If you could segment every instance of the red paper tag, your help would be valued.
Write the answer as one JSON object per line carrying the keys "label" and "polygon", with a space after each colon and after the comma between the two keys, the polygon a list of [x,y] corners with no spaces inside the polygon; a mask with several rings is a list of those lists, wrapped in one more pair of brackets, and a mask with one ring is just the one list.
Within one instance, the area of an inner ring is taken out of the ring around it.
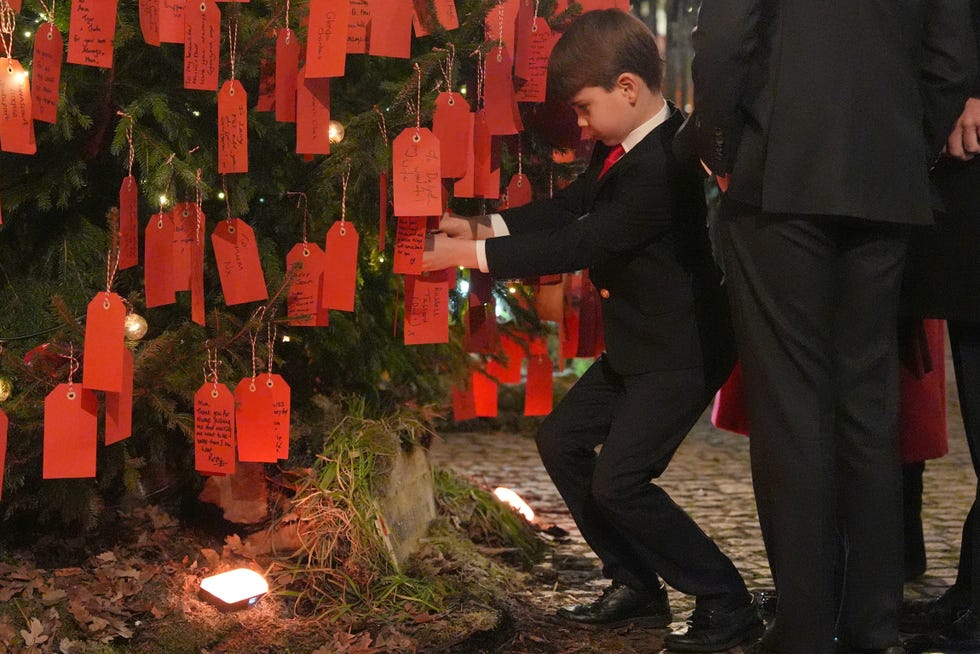
{"label": "red paper tag", "polygon": [[32,113],[34,119],[50,123],[56,123],[63,50],[63,39],[56,26],[50,22],[40,26],[35,34],[31,77]]}
{"label": "red paper tag", "polygon": [[467,167],[464,176],[456,181],[453,188],[455,197],[462,198],[475,198],[475,154],[474,150],[475,140],[475,127],[476,115],[471,112],[469,119],[469,128],[467,132],[470,136],[468,144],[465,147],[465,152]]}
{"label": "red paper tag", "polygon": [[567,359],[576,357],[578,350],[579,320],[579,310],[581,295],[581,276],[577,274],[565,274],[563,313],[563,319],[560,323],[560,337],[562,358]]}
{"label": "red paper tag", "polygon": [[274,463],[277,459],[276,441],[273,432],[272,397],[271,389],[265,383],[259,383],[258,378],[244,377],[235,388],[235,413],[236,433],[238,444],[238,460],[244,462],[261,462]]}
{"label": "red paper tag", "polygon": [[138,187],[134,176],[128,176],[122,180],[119,193],[119,269],[125,269],[137,265],[139,260],[138,215]]}
{"label": "red paper tag", "polygon": [[498,414],[498,383],[491,379],[483,371],[473,370],[471,377],[472,390],[474,396],[475,412],[478,417],[496,417]]}
{"label": "red paper tag", "polygon": [[507,187],[507,207],[514,207],[521,206],[531,202],[533,197],[530,179],[524,173],[513,175]]}
{"label": "red paper tag", "polygon": [[36,150],[32,112],[31,92],[28,75],[16,59],[0,58],[0,149],[6,152],[26,154],[34,154]]}
{"label": "red paper tag", "polygon": [[471,386],[468,382],[464,387],[454,386],[451,392],[453,405],[454,421],[459,422],[473,419],[477,417],[476,413],[475,400]]}
{"label": "red paper tag", "polygon": [[350,13],[347,36],[347,54],[367,54],[368,32],[371,24],[372,14],[371,0],[350,0]]}
{"label": "red paper tag", "polygon": [[466,174],[467,164],[467,157],[471,150],[472,138],[472,121],[470,109],[464,97],[459,93],[442,92],[436,98],[431,130],[439,140],[441,161],[441,177],[446,178],[461,178]]}
{"label": "red paper tag", "polygon": [[67,61],[71,63],[112,69],[113,43],[115,31],[117,0],[73,0],[71,7]]}
{"label": "red paper tag", "polygon": [[126,310],[121,297],[112,292],[100,292],[89,303],[87,309],[83,362],[83,386],[88,389],[118,392],[122,389],[122,378],[125,320]]}
{"label": "red paper tag", "polygon": [[272,436],[276,445],[276,455],[278,459],[287,459],[289,455],[289,442],[291,399],[289,386],[280,375],[266,372],[258,375],[257,380],[258,384],[267,388],[270,395],[272,408]]}
{"label": "red paper tag", "polygon": [[499,152],[489,131],[483,110],[476,113],[474,123],[474,196],[489,199],[498,199],[500,190],[500,173]]}
{"label": "red paper tag", "polygon": [[174,252],[172,261],[171,274],[175,291],[186,291],[191,289],[191,279],[192,261],[195,250],[195,239],[197,227],[197,217],[195,211],[195,204],[191,202],[176,203],[171,212],[171,216],[173,223],[173,246]]}
{"label": "red paper tag", "polygon": [[521,131],[521,127],[516,120],[515,105],[516,101],[512,76],[513,64],[512,58],[507,48],[495,47],[489,52],[486,58],[486,72],[484,90],[484,110],[490,135],[512,135]]}
{"label": "red paper tag", "polygon": [[97,417],[98,403],[96,394],[79,386],[65,383],[57,386],[46,396],[44,404],[43,469],[42,475],[43,479],[96,477]]}
{"label": "red paper tag", "polygon": [[397,218],[397,225],[394,249],[393,272],[397,274],[416,275],[422,274],[422,257],[424,249],[427,226],[427,217],[402,216]]}
{"label": "red paper tag", "polygon": [[[415,15],[413,19],[413,23],[416,36],[426,36],[442,28],[447,31],[459,28],[459,23],[454,0],[431,0],[431,5],[429,0],[414,0]],[[431,7],[435,8],[435,13],[431,12]]]}
{"label": "red paper tag", "polygon": [[406,59],[411,56],[412,21],[414,13],[412,4],[403,0],[394,3],[383,0],[370,0],[371,8],[371,14],[368,43],[368,53],[373,56],[382,56]]}
{"label": "red paper tag", "polygon": [[385,250],[386,244],[387,225],[389,213],[389,177],[387,171],[384,171],[379,174],[379,221],[378,244],[378,250],[382,252]]}
{"label": "red paper tag", "polygon": [[323,269],[325,258],[324,252],[318,245],[310,243],[298,243],[287,253],[286,266],[292,275],[287,298],[287,314],[292,326],[328,326],[328,310],[320,308],[320,298],[322,293]]}
{"label": "red paper tag", "polygon": [[296,136],[297,140],[296,151],[300,154],[330,154],[329,131],[328,127],[330,119],[330,78],[307,78],[304,69],[299,72],[297,82],[296,115]]}
{"label": "red paper tag", "polygon": [[195,394],[194,412],[195,470],[205,474],[234,474],[236,465],[235,412],[235,398],[224,384],[205,383]]}
{"label": "red paper tag", "polygon": [[211,238],[223,293],[228,306],[267,299],[268,295],[253,229],[245,222],[237,218],[233,218],[219,222],[212,234]]}
{"label": "red paper tag", "polygon": [[406,128],[395,139],[393,145],[393,156],[394,178],[393,182],[394,200],[394,212],[396,216],[434,216],[442,214],[442,202],[440,150],[439,141],[431,131],[425,128]]}
{"label": "red paper tag", "polygon": [[350,14],[349,0],[311,0],[309,4],[309,18],[306,53],[306,74],[308,79],[327,77],[340,77],[344,75],[347,46],[348,21]]}
{"label": "red paper tag", "polygon": [[525,81],[516,92],[516,100],[523,102],[545,102],[546,98],[547,75],[548,61],[552,50],[560,35],[554,34],[545,19],[539,17],[534,24],[534,29],[529,32],[529,40],[526,58],[522,65],[516,67],[521,71],[520,77]]}
{"label": "red paper tag", "polygon": [[160,4],[159,17],[159,38],[160,42],[169,43],[182,43],[184,36],[184,16],[186,0],[159,0]]}
{"label": "red paper tag", "polygon": [[353,312],[357,272],[357,259],[359,236],[353,223],[336,221],[326,235],[324,269],[321,302],[321,307],[325,309],[334,309]]}
{"label": "red paper tag", "polygon": [[519,383],[521,379],[522,367],[522,363],[526,356],[526,352],[522,343],[511,336],[505,334],[501,336],[501,346],[503,351],[501,367],[496,376],[501,383]]}
{"label": "red paper tag", "polygon": [[525,399],[524,416],[540,416],[549,414],[552,410],[553,400],[553,363],[547,355],[538,355],[528,360],[527,379],[525,389]]}
{"label": "red paper tag", "polygon": [[171,304],[176,301],[174,282],[172,277],[173,259],[173,236],[174,226],[170,213],[157,213],[152,216],[145,229],[144,279],[146,302],[147,308]]}
{"label": "red paper tag", "polygon": [[122,377],[122,385],[119,392],[106,392],[105,397],[105,445],[109,445],[132,436],[133,381],[134,383],[133,356],[129,349],[122,345],[123,356]]}
{"label": "red paper tag", "polygon": [[296,122],[297,89],[299,68],[300,45],[299,39],[291,29],[280,29],[277,34],[276,43],[275,70],[275,108],[276,120],[280,122]]}
{"label": "red paper tag", "polygon": [[4,477],[6,451],[8,443],[8,431],[9,423],[7,415],[0,408],[0,499],[2,499],[2,493]]}
{"label": "red paper tag", "polygon": [[219,174],[248,172],[247,94],[238,79],[225,82],[219,93],[218,100],[218,170]]}
{"label": "red paper tag", "polygon": [[499,338],[496,321],[496,305],[492,290],[493,286],[493,281],[491,276],[478,270],[470,270],[469,277],[468,310],[466,316],[466,332],[463,343],[464,351],[471,352],[493,354],[499,348]]}
{"label": "red paper tag", "polygon": [[212,0],[198,0],[190,3],[185,7],[184,18],[184,88],[200,90],[218,90],[221,29],[221,17],[220,10]]}
{"label": "red paper tag", "polygon": [[161,4],[162,0],[138,0],[139,12],[139,21],[142,35],[145,43],[154,46],[159,46],[161,42],[160,35],[160,18]]}
{"label": "red paper tag", "polygon": [[448,322],[449,318],[448,305],[448,291],[449,287],[447,271],[438,271],[422,276],[405,276],[404,344],[409,345],[431,343],[447,343],[449,338]]}

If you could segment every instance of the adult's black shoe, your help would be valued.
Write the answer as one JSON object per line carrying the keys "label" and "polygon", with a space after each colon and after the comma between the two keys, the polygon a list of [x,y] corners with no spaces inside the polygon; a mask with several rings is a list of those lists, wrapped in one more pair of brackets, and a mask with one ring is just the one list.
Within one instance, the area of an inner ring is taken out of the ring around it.
{"label": "adult's black shoe", "polygon": [[839,644],[837,650],[839,654],[906,654],[906,649],[901,645],[893,645],[883,648],[857,648],[851,647],[845,644]]}
{"label": "adult's black shoe", "polygon": [[920,654],[928,652],[941,652],[945,654],[975,654],[980,651],[980,618],[975,611],[969,609],[960,613],[958,618],[946,627],[933,632],[915,636],[906,643],[906,649],[909,654]]}
{"label": "adult's black shoe", "polygon": [[666,589],[662,586],[656,593],[645,589],[636,589],[618,582],[614,582],[603,590],[597,601],[558,609],[557,614],[561,618],[580,623],[613,626],[630,622],[642,626],[661,628],[668,626],[672,620]]}
{"label": "adult's black shoe", "polygon": [[969,593],[955,586],[951,586],[939,597],[927,600],[920,600],[908,601],[903,604],[902,613],[900,619],[900,630],[906,633],[923,633],[939,631],[948,627],[959,618],[960,614],[970,608]]}
{"label": "adult's black shoe", "polygon": [[731,609],[695,607],[688,620],[686,630],[666,635],[664,643],[665,649],[670,652],[696,652],[701,653],[722,652],[742,644],[757,640],[762,636],[764,629],[763,622],[759,614],[757,600],[751,595],[748,603]]}

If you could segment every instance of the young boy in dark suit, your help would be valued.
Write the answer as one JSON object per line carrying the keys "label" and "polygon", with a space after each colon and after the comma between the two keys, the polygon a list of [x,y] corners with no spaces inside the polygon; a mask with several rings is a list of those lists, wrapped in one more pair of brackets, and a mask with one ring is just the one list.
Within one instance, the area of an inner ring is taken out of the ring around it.
{"label": "young boy in dark suit", "polygon": [[588,269],[600,293],[606,350],[574,386],[542,425],[536,441],[544,464],[587,542],[601,559],[605,576],[613,582],[595,602],[561,609],[558,615],[579,623],[616,624],[627,620],[663,628],[672,620],[663,582],[697,598],[686,631],[667,635],[665,644],[671,651],[720,652],[761,635],[762,625],[752,598],[733,564],[698,526],[653,480],[663,473],[674,452],[728,375],[735,360],[727,306],[707,240],[703,188],[698,171],[675,162],[669,145],[684,116],[661,96],[661,59],[652,33],[640,20],[616,9],[585,13],[568,28],[554,48],[548,68],[548,92],[557,100],[570,102],[584,128],[597,140],[589,168],[555,197],[475,219],[447,214],[427,243],[423,268],[434,271],[454,266],[476,267],[500,278],[518,278]]}

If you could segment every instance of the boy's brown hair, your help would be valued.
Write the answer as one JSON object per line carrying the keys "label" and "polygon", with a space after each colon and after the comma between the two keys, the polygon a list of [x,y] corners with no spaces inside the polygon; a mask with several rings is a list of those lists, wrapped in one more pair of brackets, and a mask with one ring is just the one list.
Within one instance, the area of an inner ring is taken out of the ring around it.
{"label": "boy's brown hair", "polygon": [[608,91],[613,89],[617,78],[624,73],[637,74],[651,90],[659,91],[662,80],[662,61],[654,36],[646,24],[634,16],[618,9],[605,9],[586,12],[572,23],[557,42],[551,54],[548,67],[547,91],[550,98],[559,102],[567,102],[585,87],[600,87]]}

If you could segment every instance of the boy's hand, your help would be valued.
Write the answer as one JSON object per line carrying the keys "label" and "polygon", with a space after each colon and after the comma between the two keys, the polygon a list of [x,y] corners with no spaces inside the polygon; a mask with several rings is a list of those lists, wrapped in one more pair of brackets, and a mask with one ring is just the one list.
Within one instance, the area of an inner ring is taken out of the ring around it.
{"label": "boy's hand", "polygon": [[427,234],[422,264],[423,271],[436,271],[459,266],[469,268],[479,268],[476,251],[477,245],[474,240],[458,238],[452,238],[445,233],[438,232]]}
{"label": "boy's hand", "polygon": [[958,160],[967,161],[980,154],[980,140],[977,135],[980,131],[980,98],[971,98],[966,101],[964,109],[953,128],[948,138],[947,145],[947,153]]}
{"label": "boy's hand", "polygon": [[493,234],[489,216],[465,217],[446,212],[439,223],[439,231],[452,238],[471,240],[490,238]]}

